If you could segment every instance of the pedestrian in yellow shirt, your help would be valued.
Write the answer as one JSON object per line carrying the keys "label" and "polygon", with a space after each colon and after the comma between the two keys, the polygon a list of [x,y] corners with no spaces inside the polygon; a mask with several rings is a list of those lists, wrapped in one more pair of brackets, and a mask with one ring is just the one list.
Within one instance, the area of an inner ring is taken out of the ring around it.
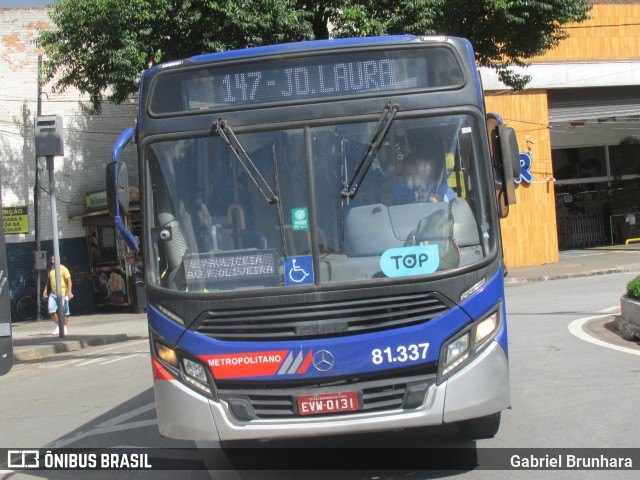
{"label": "pedestrian in yellow shirt", "polygon": [[[58,310],[55,267],[55,257],[51,255],[51,267],[49,274],[48,284],[44,286],[43,297],[47,298],[47,292],[49,289],[48,302],[48,310],[50,317],[56,325],[52,335],[59,335],[59,327],[57,311]],[[64,334],[68,335],[68,328],[67,326],[70,313],[69,306],[69,300],[73,298],[72,289],[72,282],[70,272],[62,263],[60,266],[60,273],[62,285],[61,292],[63,299],[64,321]]]}

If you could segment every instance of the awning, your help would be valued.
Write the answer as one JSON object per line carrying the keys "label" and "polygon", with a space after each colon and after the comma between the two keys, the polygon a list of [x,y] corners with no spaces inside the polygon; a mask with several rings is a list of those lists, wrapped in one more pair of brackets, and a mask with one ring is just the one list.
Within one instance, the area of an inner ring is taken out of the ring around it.
{"label": "awning", "polygon": [[549,117],[549,123],[555,123],[595,119],[603,121],[608,121],[620,117],[640,116],[640,87],[632,86],[628,87],[607,87],[547,90]]}
{"label": "awning", "polygon": [[[114,225],[113,218],[109,215],[109,210],[105,208],[106,209],[100,209],[90,210],[77,214],[69,216],[69,220],[80,218],[82,219],[82,226],[107,225]],[[130,213],[131,212],[140,210],[140,206],[133,206],[129,208]]]}

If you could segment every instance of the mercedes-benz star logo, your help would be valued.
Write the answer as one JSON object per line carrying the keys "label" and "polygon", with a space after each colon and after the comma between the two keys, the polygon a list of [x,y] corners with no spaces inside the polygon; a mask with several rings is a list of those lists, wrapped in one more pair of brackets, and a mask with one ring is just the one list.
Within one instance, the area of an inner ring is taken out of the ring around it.
{"label": "mercedes-benz star logo", "polygon": [[333,368],[334,364],[334,358],[332,354],[328,351],[324,350],[320,350],[314,355],[313,360],[313,364],[316,369],[321,372],[325,372]]}

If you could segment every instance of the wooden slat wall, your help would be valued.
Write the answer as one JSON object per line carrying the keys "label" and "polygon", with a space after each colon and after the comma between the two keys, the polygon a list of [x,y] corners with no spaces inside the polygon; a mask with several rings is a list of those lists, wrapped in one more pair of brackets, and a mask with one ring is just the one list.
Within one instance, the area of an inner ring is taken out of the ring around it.
{"label": "wooden slat wall", "polygon": [[571,28],[567,30],[571,37],[561,42],[558,47],[544,55],[530,60],[532,62],[562,62],[636,60],[640,57],[640,27],[636,24],[640,22],[640,3],[619,4],[594,4],[589,14],[592,18],[582,23],[569,25],[579,28]]}
{"label": "wooden slat wall", "polygon": [[[546,90],[530,90],[525,92],[510,94],[502,92],[485,92],[487,109],[500,114],[508,125],[516,130],[521,151],[527,151],[527,139],[536,143],[528,144],[532,154],[534,182],[531,186],[521,185],[516,191],[518,204],[511,207],[510,215],[501,222],[506,267],[530,266],[558,262],[558,250],[554,184],[545,180],[552,177],[551,146],[548,125],[548,112]],[[640,3],[595,3],[590,13],[591,19],[580,24],[570,25],[580,27],[568,29],[570,37],[553,50],[542,56],[528,60],[533,63],[550,62],[572,62],[637,60],[640,56],[640,26],[631,24],[640,23]]]}
{"label": "wooden slat wall", "polygon": [[[494,94],[486,92],[487,111],[500,114],[507,125],[515,129],[521,153],[528,150],[527,145],[531,148],[533,181],[531,185],[521,184],[516,190],[517,204],[511,207],[509,216],[501,222],[506,268],[540,265],[559,261],[558,249],[554,187],[553,182],[547,182],[546,178],[552,178],[551,146],[548,125],[548,112],[546,90],[531,90],[515,94]],[[527,144],[527,140],[532,140],[533,144]]]}

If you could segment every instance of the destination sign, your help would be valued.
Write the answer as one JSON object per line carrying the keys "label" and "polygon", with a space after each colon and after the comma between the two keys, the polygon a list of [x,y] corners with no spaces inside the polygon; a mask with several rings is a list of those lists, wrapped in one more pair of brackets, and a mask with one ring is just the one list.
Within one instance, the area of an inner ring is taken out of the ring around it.
{"label": "destination sign", "polygon": [[278,103],[365,94],[410,91],[433,88],[460,86],[463,81],[463,75],[452,51],[443,47],[434,48],[367,51],[260,61],[223,67],[210,64],[206,67],[166,70],[159,74],[154,81],[150,109],[153,114],[163,114],[224,108],[237,106]]}

